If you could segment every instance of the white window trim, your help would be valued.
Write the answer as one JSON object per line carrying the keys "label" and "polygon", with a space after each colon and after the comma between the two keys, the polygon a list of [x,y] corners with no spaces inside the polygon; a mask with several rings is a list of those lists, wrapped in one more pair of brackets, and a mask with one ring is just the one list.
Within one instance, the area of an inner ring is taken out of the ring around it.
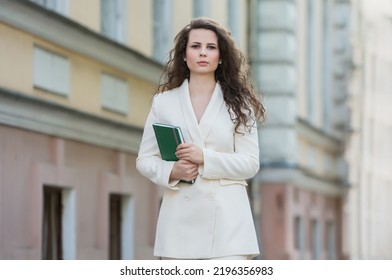
{"label": "white window trim", "polygon": [[121,242],[122,246],[121,251],[121,258],[124,260],[129,260],[134,259],[134,253],[135,249],[134,242],[135,220],[134,216],[135,210],[135,202],[133,197],[129,196],[123,196],[121,201],[122,209],[122,216],[123,218],[121,222],[121,238],[122,238]]}
{"label": "white window trim", "polygon": [[64,260],[71,260],[76,259],[76,199],[75,190],[68,188],[62,188],[62,200],[63,208],[62,221],[63,227],[62,231],[63,241],[63,256]]}

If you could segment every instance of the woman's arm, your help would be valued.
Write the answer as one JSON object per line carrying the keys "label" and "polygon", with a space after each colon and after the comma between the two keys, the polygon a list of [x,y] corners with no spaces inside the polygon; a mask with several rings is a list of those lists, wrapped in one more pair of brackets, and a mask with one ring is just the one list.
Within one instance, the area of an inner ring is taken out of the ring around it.
{"label": "woman's arm", "polygon": [[152,125],[154,123],[159,122],[159,119],[157,111],[157,101],[158,97],[155,96],[148,116],[144,128],[143,135],[137,159],[136,160],[136,165],[137,169],[141,174],[149,179],[153,182],[158,185],[165,186],[170,186],[169,181],[170,174],[174,164],[174,162],[166,161],[162,160],[160,156],[159,148],[156,142],[155,136]]}
{"label": "woman's arm", "polygon": [[215,151],[215,150],[207,148],[203,149],[193,144],[182,144],[178,147],[177,154],[179,158],[191,161],[198,164],[200,166],[199,171],[203,178],[212,179],[221,179],[244,180],[252,177],[259,171],[259,151],[257,127],[255,127],[249,132],[242,128],[240,133],[234,133],[234,151],[231,153]]}
{"label": "woman's arm", "polygon": [[173,189],[177,189],[176,184],[181,180],[189,181],[196,178],[198,174],[198,165],[184,160],[178,162],[162,160],[160,155],[159,148],[157,144],[154,131],[152,125],[154,123],[159,122],[159,116],[157,108],[158,104],[159,96],[154,96],[153,103],[145,124],[143,135],[136,163],[136,167],[141,174],[149,179],[157,185],[169,187]]}

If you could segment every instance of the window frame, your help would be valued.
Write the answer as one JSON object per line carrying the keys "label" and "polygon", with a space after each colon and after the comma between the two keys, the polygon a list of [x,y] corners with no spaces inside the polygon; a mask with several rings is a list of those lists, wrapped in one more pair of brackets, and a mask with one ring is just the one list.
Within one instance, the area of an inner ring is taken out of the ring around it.
{"label": "window frame", "polygon": [[153,59],[154,59],[162,63],[168,59],[169,52],[172,47],[172,32],[173,4],[172,0],[153,0]]}
{"label": "window frame", "polygon": [[129,99],[130,97],[128,81],[112,74],[105,72],[101,72],[101,96],[100,100],[102,109],[106,110],[126,116],[129,115]]}
{"label": "window frame", "polygon": [[127,11],[128,7],[127,1],[121,0],[100,0],[100,8],[101,24],[100,29],[102,34],[108,38],[119,43],[125,44],[127,41],[127,37],[128,15]]}
{"label": "window frame", "polygon": [[69,59],[65,56],[46,49],[39,46],[34,46],[33,53],[33,87],[56,94],[65,97],[69,97],[71,92],[71,73],[70,69],[71,67]]}

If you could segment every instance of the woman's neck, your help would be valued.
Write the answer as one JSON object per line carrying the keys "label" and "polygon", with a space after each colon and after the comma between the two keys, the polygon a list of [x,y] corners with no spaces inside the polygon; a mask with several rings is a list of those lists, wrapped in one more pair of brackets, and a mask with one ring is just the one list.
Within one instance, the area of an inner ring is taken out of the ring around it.
{"label": "woman's neck", "polygon": [[211,96],[214,90],[216,85],[216,81],[214,76],[191,76],[189,80],[189,89],[191,96],[195,94],[200,95],[206,95]]}

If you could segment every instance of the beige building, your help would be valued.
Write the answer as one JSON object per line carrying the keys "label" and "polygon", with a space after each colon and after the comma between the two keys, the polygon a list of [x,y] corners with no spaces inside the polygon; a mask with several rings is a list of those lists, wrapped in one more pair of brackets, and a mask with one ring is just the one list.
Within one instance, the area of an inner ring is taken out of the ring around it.
{"label": "beige building", "polygon": [[[70,259],[151,258],[153,238],[152,234],[159,200],[156,189],[138,175],[135,169],[135,160],[145,118],[155,86],[161,71],[161,65],[131,46],[128,33],[134,32],[135,27],[113,34],[111,30],[101,33],[102,14],[113,20],[114,15],[100,10],[100,1],[38,1],[40,5],[27,1],[0,1],[0,185],[0,259]],[[135,2],[148,12],[152,3]],[[144,44],[147,50],[153,44],[147,35]],[[151,32],[146,25],[144,33]],[[113,40],[108,36],[118,36]]]}
{"label": "beige building", "polygon": [[392,101],[392,19],[392,1],[386,0],[375,1],[363,0],[352,0],[352,30],[351,43],[353,47],[353,54],[352,77],[350,83],[349,102],[352,112],[352,124],[353,132],[347,152],[347,159],[350,164],[350,180],[352,187],[346,198],[344,208],[344,250],[347,256],[353,259],[392,259],[392,220],[390,216],[392,209],[392,176],[391,172],[392,158],[392,112],[390,108]]}
{"label": "beige building", "polygon": [[231,27],[239,45],[246,51],[246,2],[227,0],[209,1],[174,0],[170,1],[154,0],[139,1],[133,0],[52,0],[16,1],[0,0],[0,259],[152,259],[155,226],[160,200],[160,189],[136,172],[135,163],[144,124],[156,86],[162,72],[162,62],[171,46],[173,37],[193,16],[208,15]]}

